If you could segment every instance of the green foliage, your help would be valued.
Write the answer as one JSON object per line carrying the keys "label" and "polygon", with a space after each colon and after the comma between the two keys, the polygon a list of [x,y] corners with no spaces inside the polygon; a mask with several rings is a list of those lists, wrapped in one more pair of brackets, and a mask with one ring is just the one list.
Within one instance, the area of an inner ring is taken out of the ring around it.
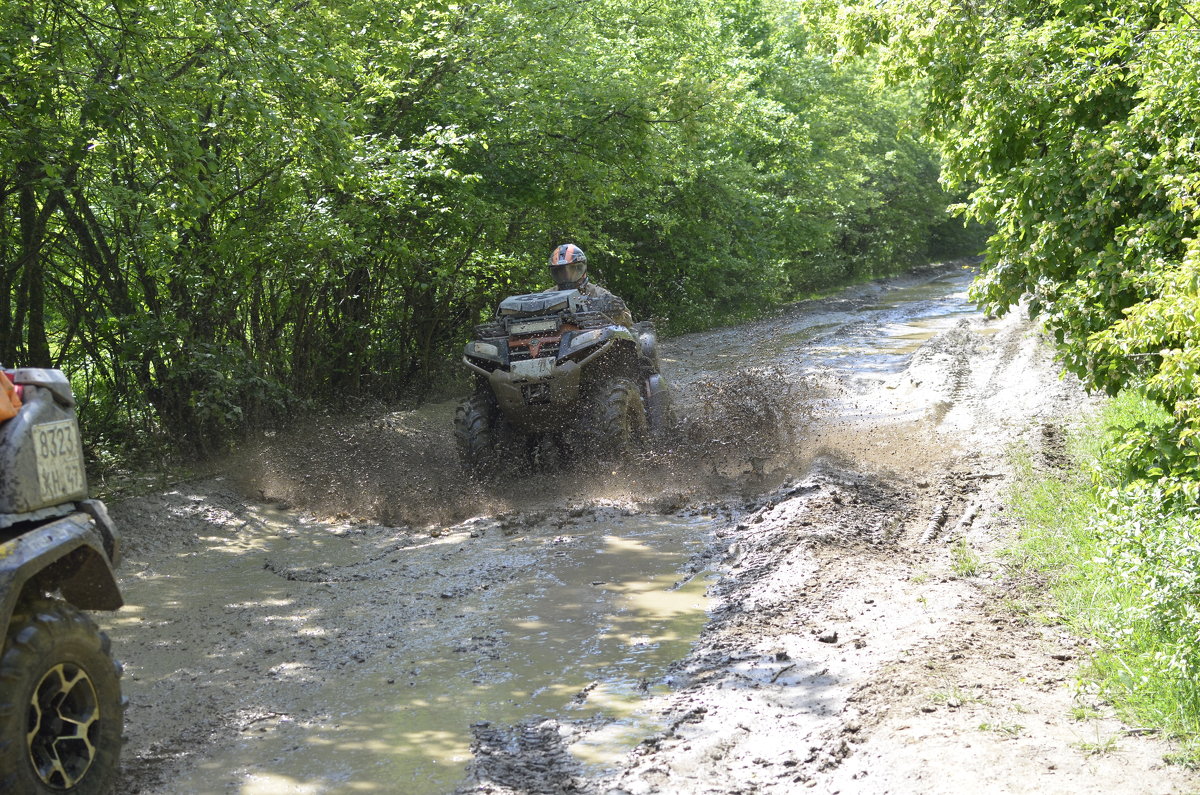
{"label": "green foliage", "polygon": [[975,577],[981,574],[985,568],[979,556],[964,538],[960,538],[951,549],[951,567],[953,572],[960,577]]}
{"label": "green foliage", "polygon": [[853,51],[880,47],[894,77],[921,79],[926,98],[925,127],[941,143],[946,183],[953,189],[970,191],[962,211],[994,229],[976,296],[993,311],[1003,312],[1027,299],[1029,311],[1042,316],[1058,341],[1064,362],[1090,385],[1113,393],[1127,385],[1144,386],[1148,395],[1172,411],[1174,423],[1156,430],[1144,429],[1131,459],[1144,476],[1172,478],[1166,497],[1195,502],[1200,493],[1193,483],[1200,475],[1196,438],[1200,423],[1196,309],[1200,207],[1200,150],[1195,133],[1200,105],[1200,49],[1195,45],[1200,7],[1176,0],[1104,0],[1100,2],[1007,0],[984,7],[955,0],[896,0],[883,6],[856,6],[843,22],[842,44]]}
{"label": "green foliage", "polygon": [[[1107,639],[1111,647],[1142,658],[1141,663],[1155,675],[1183,683],[1195,683],[1200,665],[1200,617],[1197,613],[1195,595],[1200,587],[1200,518],[1192,514],[1171,512],[1160,489],[1148,487],[1129,490],[1114,490],[1108,494],[1108,501],[1096,532],[1103,538],[1100,551],[1104,564],[1117,581],[1117,586],[1131,591],[1132,597],[1115,616]],[[1195,691],[1193,708],[1200,707],[1200,687]],[[1200,718],[1200,711],[1192,710]]]}
{"label": "green foliage", "polygon": [[263,0],[170,0],[150,5],[77,0],[33,0],[0,7],[0,362],[64,366],[80,388],[86,422],[116,439],[165,432],[192,447],[217,450],[239,427],[285,415],[304,403],[421,395],[436,387],[467,330],[504,294],[541,288],[550,247],[570,239],[586,248],[599,278],[628,300],[638,316],[662,316],[671,330],[695,328],[751,315],[824,286],[894,272],[925,256],[932,230],[945,222],[937,159],[915,133],[915,94],[876,83],[874,55],[836,61],[829,56],[837,12],[820,2],[686,0],[668,4],[587,0],[488,0],[466,5],[437,0],[364,0],[285,7]]}

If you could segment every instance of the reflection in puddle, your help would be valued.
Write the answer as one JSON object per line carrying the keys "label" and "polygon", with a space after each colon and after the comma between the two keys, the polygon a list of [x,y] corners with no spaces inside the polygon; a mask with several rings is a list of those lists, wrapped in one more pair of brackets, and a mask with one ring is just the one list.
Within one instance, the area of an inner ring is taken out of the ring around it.
{"label": "reflection in puddle", "polygon": [[921,284],[886,289],[878,301],[849,310],[834,302],[830,309],[799,312],[732,329],[704,332],[665,342],[667,363],[685,365],[672,371],[673,381],[684,385],[697,376],[685,370],[689,362],[702,366],[702,372],[781,365],[803,371],[836,369],[869,377],[891,375],[903,369],[909,356],[925,341],[954,325],[960,318],[978,314],[967,293],[975,272],[964,269]]}
{"label": "reflection in puddle", "polygon": [[[948,280],[939,280],[928,285],[896,290],[892,301],[871,307],[870,312],[885,313],[889,310],[903,310],[903,317],[889,323],[885,318],[867,325],[858,333],[838,334],[836,346],[816,349],[818,357],[838,361],[841,366],[854,369],[894,372],[904,368],[905,358],[934,336],[950,328],[962,318],[977,314],[977,310],[968,299],[965,289],[946,293]],[[955,277],[954,284],[968,277]]]}

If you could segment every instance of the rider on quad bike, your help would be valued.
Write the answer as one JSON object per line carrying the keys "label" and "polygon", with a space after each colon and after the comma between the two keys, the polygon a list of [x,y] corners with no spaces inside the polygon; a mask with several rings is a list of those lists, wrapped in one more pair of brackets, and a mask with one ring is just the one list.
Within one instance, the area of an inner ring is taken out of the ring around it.
{"label": "rider on quad bike", "polygon": [[667,386],[660,373],[653,322],[636,323],[623,300],[588,280],[586,254],[574,243],[555,247],[548,262],[555,286],[542,292],[512,296],[501,301],[494,319],[478,326],[464,350],[464,363],[476,375],[474,394],[460,405],[455,416],[456,437],[462,464],[478,472],[491,472],[511,458],[536,463],[552,456],[562,461],[589,456],[618,457],[666,427],[669,408]]}
{"label": "rider on quad bike", "polygon": [[556,286],[546,289],[546,293],[575,289],[592,300],[595,309],[607,315],[615,322],[630,328],[634,326],[633,318],[624,301],[606,289],[590,281],[587,272],[587,258],[583,250],[573,244],[564,244],[557,247],[550,255],[550,272]]}

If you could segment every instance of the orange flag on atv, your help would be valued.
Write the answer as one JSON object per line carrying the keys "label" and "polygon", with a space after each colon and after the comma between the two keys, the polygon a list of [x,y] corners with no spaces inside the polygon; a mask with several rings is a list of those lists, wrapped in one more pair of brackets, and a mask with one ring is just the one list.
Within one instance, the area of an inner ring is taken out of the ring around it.
{"label": "orange flag on atv", "polygon": [[6,421],[16,415],[21,405],[21,400],[12,382],[6,373],[0,372],[0,422]]}

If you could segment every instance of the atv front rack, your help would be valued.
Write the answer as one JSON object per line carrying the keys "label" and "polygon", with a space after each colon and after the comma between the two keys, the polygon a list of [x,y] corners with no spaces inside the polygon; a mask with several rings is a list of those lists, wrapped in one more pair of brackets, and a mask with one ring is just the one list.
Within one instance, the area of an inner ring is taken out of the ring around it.
{"label": "atv front rack", "polygon": [[[524,317],[505,317],[477,325],[474,330],[476,339],[488,340],[510,336],[512,326],[530,322],[532,318]],[[603,312],[562,312],[560,316],[561,323],[572,325],[580,329],[588,329],[601,328],[614,324],[613,320]],[[551,315],[542,317],[550,318],[555,316]]]}

